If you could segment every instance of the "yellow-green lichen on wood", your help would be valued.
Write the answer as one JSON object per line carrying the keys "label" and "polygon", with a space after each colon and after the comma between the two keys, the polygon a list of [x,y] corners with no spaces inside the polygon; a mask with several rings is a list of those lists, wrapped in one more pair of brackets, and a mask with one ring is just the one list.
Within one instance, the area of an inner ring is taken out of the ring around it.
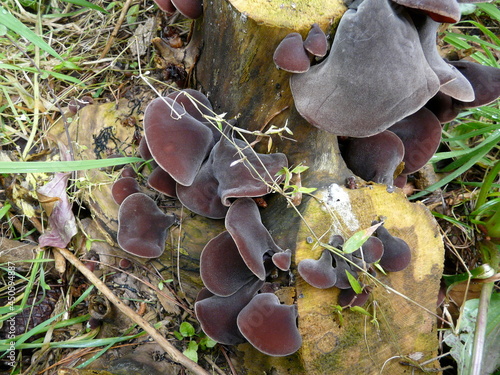
{"label": "yellow-green lichen on wood", "polygon": [[[410,355],[422,355],[422,360],[432,359],[436,355],[438,346],[435,311],[443,260],[443,246],[435,221],[423,205],[408,202],[405,196],[399,192],[389,193],[385,186],[374,185],[354,190],[350,190],[333,185],[320,193],[322,202],[311,200],[304,214],[313,230],[323,241],[333,234],[341,234],[346,238],[356,231],[370,226],[372,220],[385,217],[385,226],[392,234],[405,240],[412,250],[412,262],[406,270],[376,277],[382,284],[394,290],[390,291],[383,286],[370,282],[374,286],[371,301],[365,308],[372,313],[376,309],[377,324],[370,322],[370,317],[344,310],[342,325],[334,312],[338,292],[337,288],[322,290],[312,287],[297,276],[297,288],[299,315],[299,326],[304,342],[299,352],[307,374],[378,374],[383,367],[386,374],[403,374],[409,369],[398,362]],[[303,225],[297,236],[296,262],[309,258],[318,258],[323,249],[316,244],[306,240],[312,233]],[[351,205],[352,217],[339,215],[339,206]],[[337,201],[338,195],[346,193],[349,201]]]}
{"label": "yellow-green lichen on wood", "polygon": [[346,9],[344,2],[340,0],[255,0],[251,1],[245,0],[228,0],[241,14],[254,20],[258,23],[302,31],[310,28],[313,23],[317,23],[321,26],[328,24],[331,20],[339,17]]}

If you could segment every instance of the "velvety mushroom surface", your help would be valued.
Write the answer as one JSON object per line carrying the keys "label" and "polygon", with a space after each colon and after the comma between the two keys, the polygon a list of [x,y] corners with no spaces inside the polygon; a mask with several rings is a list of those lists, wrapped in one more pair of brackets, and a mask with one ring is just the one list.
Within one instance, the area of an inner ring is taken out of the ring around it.
{"label": "velvety mushroom surface", "polygon": [[296,107],[300,114],[313,125],[319,128],[339,135],[355,137],[367,137],[381,132],[396,122],[418,110],[439,90],[440,80],[429,65],[423,51],[418,33],[413,22],[405,10],[389,0],[362,1],[357,10],[349,9],[341,19],[329,55],[322,63],[312,66],[306,73],[293,75],[291,79],[291,87]]}
{"label": "velvety mushroom surface", "polygon": [[175,181],[182,185],[191,185],[208,154],[213,143],[212,131],[205,125],[187,113],[184,107],[169,98],[165,98],[157,98],[150,102],[145,111],[144,118],[144,130],[148,148],[151,154],[160,167],[170,174]]}
{"label": "velvety mushroom surface", "polygon": [[237,324],[239,329],[242,334],[252,345],[265,354],[272,356],[284,356],[292,354],[298,350],[302,344],[302,339],[297,327],[296,319],[298,315],[296,305],[282,305],[277,296],[271,293],[263,293],[255,296],[248,305],[244,307],[237,317]]}
{"label": "velvety mushroom surface", "polygon": [[134,255],[145,258],[157,258],[163,253],[168,229],[175,221],[174,215],[165,215],[158,207],[154,200],[142,193],[134,193],[125,198],[120,206],[118,218],[118,226],[117,241],[120,247],[125,251]]}

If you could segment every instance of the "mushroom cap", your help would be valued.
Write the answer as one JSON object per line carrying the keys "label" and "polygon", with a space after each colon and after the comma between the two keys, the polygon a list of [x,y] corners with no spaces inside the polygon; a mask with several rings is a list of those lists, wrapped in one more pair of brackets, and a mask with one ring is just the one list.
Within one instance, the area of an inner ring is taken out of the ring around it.
{"label": "mushroom cap", "polygon": [[255,153],[244,141],[236,139],[232,140],[225,138],[221,138],[219,142],[215,145],[213,151],[213,169],[214,175],[219,184],[218,191],[223,204],[227,206],[231,204],[230,199],[244,197],[259,197],[268,194],[270,191],[269,185],[282,180],[284,176],[280,176],[276,177],[276,173],[288,165],[287,157],[283,153],[262,154]]}
{"label": "mushroom cap", "polygon": [[429,65],[439,79],[441,86],[439,90],[459,100],[470,101],[474,100],[474,92],[472,86],[468,81],[456,68],[441,57],[436,46],[436,37],[438,28],[440,24],[429,17],[425,16],[413,18],[418,29],[423,51]]}
{"label": "mushroom cap", "polygon": [[394,180],[394,186],[399,187],[397,188],[403,189],[407,183],[408,181],[408,176],[405,174],[399,174]]}
{"label": "mushroom cap", "polygon": [[265,354],[272,356],[286,356],[292,354],[298,350],[302,344],[302,339],[297,327],[296,321],[298,314],[296,305],[281,305],[277,296],[271,293],[263,293],[255,295],[249,304],[242,309],[237,318],[237,324],[244,337],[257,349]]}
{"label": "mushroom cap", "polygon": [[469,102],[465,102],[458,100],[454,100],[454,106],[460,109],[469,108],[474,108],[488,104],[496,100],[500,95],[500,69],[464,60],[458,61],[450,61],[450,63],[460,71],[471,84],[475,94],[474,100]]}
{"label": "mushroom cap", "polygon": [[111,192],[113,198],[116,203],[120,205],[126,197],[134,193],[140,192],[140,188],[138,183],[135,178],[131,177],[121,177],[115,181],[112,187]]}
{"label": "mushroom cap", "polygon": [[125,251],[136,256],[146,258],[157,258],[163,253],[168,229],[175,221],[174,215],[166,215],[159,209],[154,200],[142,193],[134,193],[125,198],[120,206],[118,216],[118,224],[117,241],[120,247]]}
{"label": "mushroom cap", "polygon": [[200,323],[202,329],[208,337],[222,344],[229,345],[235,345],[245,342],[245,338],[241,334],[237,324],[237,318],[242,309],[249,303],[264,283],[258,279],[254,279],[247,285],[241,288],[235,293],[228,297],[222,297],[214,295],[210,296],[211,293],[206,289],[202,289],[195,304],[195,314]]}
{"label": "mushroom cap", "polygon": [[292,257],[292,253],[290,249],[286,249],[285,251],[274,253],[272,256],[272,261],[274,265],[278,268],[283,271],[287,271],[290,269]]}
{"label": "mushroom cap", "polygon": [[404,156],[403,161],[405,165],[402,174],[410,174],[415,172],[425,165],[435,153],[441,141],[441,125],[437,117],[428,109],[424,107],[418,111],[393,125],[389,130],[397,135],[403,143],[404,147]]}
{"label": "mushroom cap", "polygon": [[213,138],[211,130],[187,113],[183,107],[169,98],[157,98],[150,102],[145,111],[144,118],[144,129],[148,147],[153,157],[160,167],[170,174],[175,181],[182,185],[190,185],[194,180],[213,143]]}
{"label": "mushroom cap", "polygon": [[362,2],[357,11],[352,9],[347,10],[340,22],[328,57],[322,63],[312,66],[305,74],[298,74],[291,77],[291,89],[297,110],[309,123],[321,129],[341,136],[366,137],[382,132],[396,122],[421,108],[439,89],[440,81],[427,62],[422,49],[418,33],[411,19],[405,10],[388,0],[373,0]]}
{"label": "mushroom cap", "polygon": [[206,116],[213,117],[214,113],[213,108],[208,98],[202,92],[192,89],[185,89],[173,92],[167,95],[167,97],[171,98],[174,102],[183,106],[186,112],[206,126],[211,130],[214,137],[214,143],[219,140],[221,136],[221,132],[214,124],[210,123]]}
{"label": "mushroom cap", "polygon": [[266,253],[272,254],[283,251],[274,241],[268,231],[262,223],[257,205],[253,199],[247,198],[239,198],[230,206],[225,219],[225,225],[227,230],[235,242],[240,254],[248,268],[261,280],[265,280],[267,274],[263,258]]}
{"label": "mushroom cap", "polygon": [[158,7],[163,11],[169,13],[174,13],[176,10],[175,6],[173,5],[171,0],[154,0]]}
{"label": "mushroom cap", "polygon": [[391,235],[387,229],[383,226],[379,226],[376,231],[377,237],[381,240],[384,245],[384,253],[379,263],[387,272],[395,272],[403,270],[410,264],[411,258],[411,250],[406,242],[402,239]]}
{"label": "mushroom cap", "polygon": [[186,207],[193,212],[202,216],[214,219],[221,219],[225,217],[228,210],[227,206],[223,205],[219,193],[219,183],[214,176],[214,153],[213,149],[207,161],[204,162],[199,172],[190,186],[184,186],[177,183],[176,191],[179,201]]}
{"label": "mushroom cap", "polygon": [[365,138],[354,138],[349,140],[345,149],[342,154],[347,166],[354,173],[365,180],[383,184],[392,185],[395,171],[403,159],[405,152],[403,143],[399,137],[391,131],[386,130],[381,133]]}
{"label": "mushroom cap", "polygon": [[205,287],[212,293],[216,295],[226,297],[233,294],[252,280],[256,279],[255,275],[249,270],[242,258],[234,241],[229,232],[225,231],[209,241],[203,250],[200,259],[200,274]]}
{"label": "mushroom cap", "polygon": [[326,55],[328,47],[328,44],[326,35],[316,22],[314,23],[311,28],[303,44],[304,48],[310,53],[315,56],[322,57]]}
{"label": "mushroom cap", "polygon": [[347,273],[351,274],[354,278],[358,278],[357,270],[348,261],[348,260],[352,261],[356,263],[355,257],[353,258],[352,254],[343,254],[343,257],[336,254],[332,254],[336,265],[335,268],[337,275],[337,280],[335,286],[340,289],[344,289],[351,288],[351,285],[348,278]]}
{"label": "mushroom cap", "polygon": [[310,68],[310,60],[304,47],[302,36],[298,33],[294,32],[287,35],[280,43],[276,49],[273,56],[273,60],[277,68],[293,73],[304,73]]}
{"label": "mushroom cap", "polygon": [[192,19],[196,19],[200,17],[203,13],[203,4],[201,0],[171,0],[176,9],[183,15],[188,18]]}
{"label": "mushroom cap", "polygon": [[311,259],[305,259],[299,262],[297,270],[302,278],[309,284],[320,289],[325,289],[333,287],[337,281],[337,272],[332,265],[333,259],[330,251],[325,249],[322,253],[321,257],[317,260]]}
{"label": "mushroom cap", "polygon": [[367,301],[370,295],[370,293],[365,287],[360,294],[356,294],[356,292],[351,288],[347,289],[342,289],[339,294],[338,299],[338,304],[342,307],[351,306],[349,307],[356,306],[363,306]]}
{"label": "mushroom cap", "polygon": [[206,96],[199,91],[192,89],[185,89],[178,91],[174,91],[166,96],[171,99],[176,103],[184,107],[185,111],[200,122],[206,121],[205,115],[208,116],[214,116],[213,108],[210,102]]}
{"label": "mushroom cap", "polygon": [[374,263],[381,259],[383,255],[384,251],[384,246],[381,240],[376,237],[370,236],[364,243],[361,248],[352,253],[353,257],[361,258],[366,263]]}
{"label": "mushroom cap", "polygon": [[406,7],[423,11],[436,22],[443,23],[454,23],[459,21],[461,16],[460,8],[456,0],[391,0]]}
{"label": "mushroom cap", "polygon": [[176,187],[177,183],[169,174],[160,167],[156,167],[151,173],[148,177],[147,184],[152,188],[161,193],[173,198],[177,198],[176,191]]}
{"label": "mushroom cap", "polygon": [[467,78],[457,69],[452,65],[450,65],[454,72],[456,78],[453,80],[442,85],[439,91],[456,99],[461,101],[470,102],[475,99],[475,93],[473,88],[471,84]]}
{"label": "mushroom cap", "polygon": [[461,110],[454,105],[454,100],[450,96],[445,94],[440,91],[426,103],[425,107],[429,109],[438,119],[442,123],[446,123],[451,121],[456,118],[460,111]]}

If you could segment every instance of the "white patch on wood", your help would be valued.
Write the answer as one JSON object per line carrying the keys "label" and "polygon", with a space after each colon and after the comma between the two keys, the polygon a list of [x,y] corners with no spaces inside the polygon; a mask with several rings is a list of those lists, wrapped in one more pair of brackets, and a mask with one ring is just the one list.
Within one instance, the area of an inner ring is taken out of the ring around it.
{"label": "white patch on wood", "polygon": [[343,222],[346,228],[351,231],[355,231],[359,229],[360,225],[353,211],[348,193],[340,186],[336,184],[333,184],[329,186],[324,199],[325,204],[327,205],[334,215],[334,219],[332,226],[337,233],[341,233],[341,222]]}

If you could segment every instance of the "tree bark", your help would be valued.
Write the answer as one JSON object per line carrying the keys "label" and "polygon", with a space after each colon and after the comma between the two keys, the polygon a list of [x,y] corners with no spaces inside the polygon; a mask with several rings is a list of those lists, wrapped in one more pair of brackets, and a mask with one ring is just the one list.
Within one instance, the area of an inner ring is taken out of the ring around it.
{"label": "tree bark", "polygon": [[[286,153],[291,165],[303,164],[311,167],[302,177],[303,186],[318,188],[313,198],[305,199],[297,209],[288,208],[283,197],[274,196],[262,214],[264,222],[280,246],[294,250],[294,267],[304,258],[319,258],[322,249],[314,239],[327,240],[332,233],[348,237],[356,231],[370,226],[372,219],[386,218],[386,226],[392,234],[404,239],[411,246],[413,259],[410,267],[403,271],[378,277],[381,284],[374,284],[373,298],[367,308],[377,318],[371,319],[362,314],[344,311],[342,325],[334,312],[338,292],[336,288],[321,290],[311,287],[294,271],[296,279],[295,290],[284,299],[295,300],[299,310],[299,326],[304,342],[299,352],[287,358],[274,358],[261,355],[249,345],[238,346],[243,353],[240,358],[241,373],[255,374],[272,369],[279,374],[376,374],[380,373],[401,374],[410,371],[408,363],[428,361],[436,356],[438,346],[435,311],[443,260],[443,245],[434,219],[423,205],[410,203],[400,191],[389,193],[385,186],[361,184],[360,189],[350,190],[343,187],[347,178],[352,175],[340,156],[336,136],[311,127],[295,110],[289,86],[290,73],[276,69],[271,56],[279,43],[289,32],[300,32],[304,38],[315,21],[329,35],[345,10],[343,2],[288,2],[269,0],[213,0],[205,3],[204,18],[196,22],[194,37],[202,48],[194,73],[199,88],[208,95],[217,113],[227,113],[226,118],[238,117],[238,126],[250,130],[265,130],[271,123],[277,127],[290,126],[295,141],[273,137],[273,150]],[[425,367],[436,368],[437,362],[431,360]],[[267,149],[266,141],[256,149]]]}
{"label": "tree bark", "polygon": [[[289,85],[290,74],[275,68],[272,58],[274,50],[285,35],[295,31],[305,36],[314,21],[330,35],[345,9],[342,1],[322,0],[299,1],[253,0],[207,0],[204,4],[204,17],[195,21],[192,46],[201,46],[199,57],[193,72],[197,87],[209,97],[216,113],[227,113],[226,120],[238,116],[238,126],[248,130],[265,130],[272,125],[280,128],[286,125],[293,131],[293,140],[272,136],[272,150],[286,153],[291,165],[305,164],[311,168],[302,175],[302,185],[319,189],[310,197],[306,195],[297,208],[287,206],[287,200],[275,193],[268,200],[268,207],[261,212],[264,223],[280,246],[294,251],[292,284],[281,291],[280,298],[287,303],[297,303],[299,312],[298,326],[303,338],[302,348],[293,356],[278,358],[263,355],[247,344],[238,346],[234,360],[240,374],[260,374],[264,372],[278,374],[402,374],[412,371],[406,364],[429,361],[424,367],[435,369],[438,344],[435,312],[443,261],[443,245],[435,221],[423,205],[409,203],[401,191],[389,193],[386,186],[359,183],[359,189],[344,188],[346,179],[352,175],[341,158],[336,136],[316,129],[299,116],[294,107]],[[375,318],[348,311],[342,312],[343,321],[334,313],[338,292],[336,288],[320,290],[307,285],[296,272],[296,265],[303,259],[320,257],[319,241],[327,242],[331,234],[341,234],[346,238],[380,218],[385,218],[389,232],[407,241],[412,251],[412,263],[406,270],[377,276],[380,283],[369,282],[374,288],[372,300],[366,308]],[[193,298],[201,285],[198,273],[200,253],[207,242],[223,230],[223,221],[200,218],[168,200],[169,211],[177,212],[182,225],[171,230],[165,253],[157,261],[165,279],[178,279],[186,296]],[[111,127],[113,138],[107,139],[109,148],[130,154],[132,150],[124,145],[130,143],[134,130],[121,126],[121,118],[130,115],[130,109],[125,101],[84,108],[79,115],[79,124],[86,124],[84,133],[77,124],[71,126],[70,134],[82,159],[95,158],[96,143],[106,127]],[[85,201],[109,243],[115,246],[117,206],[110,198],[111,179],[102,171],[92,171],[92,181],[97,184],[84,191]],[[62,126],[51,131],[53,139],[64,139]],[[255,147],[260,151],[268,150],[266,138]]]}

